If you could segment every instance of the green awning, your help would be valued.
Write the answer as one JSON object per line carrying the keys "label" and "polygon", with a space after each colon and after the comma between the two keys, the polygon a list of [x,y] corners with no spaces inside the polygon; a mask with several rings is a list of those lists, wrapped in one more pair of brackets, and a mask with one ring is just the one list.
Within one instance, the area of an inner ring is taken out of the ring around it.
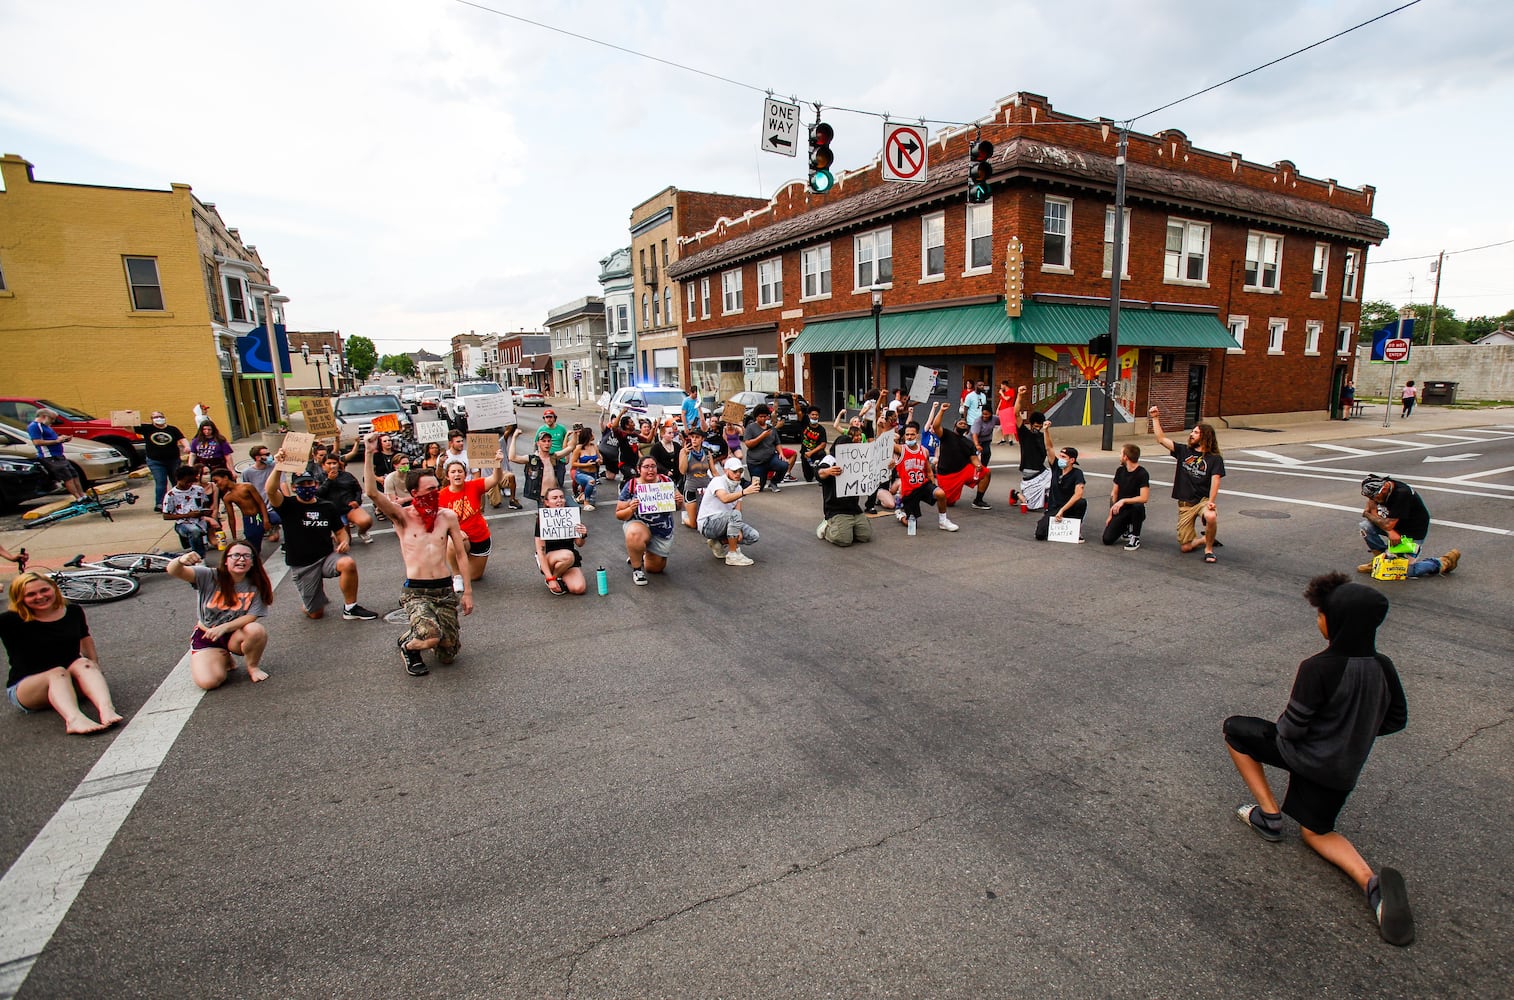
{"label": "green awning", "polygon": [[[999,303],[882,314],[877,328],[883,350],[917,350],[943,347],[1006,344],[1049,345],[1083,345],[1096,336],[1108,332],[1107,306],[1035,303],[1026,303],[1019,318],[1009,319]],[[1121,348],[1171,348],[1224,349],[1238,346],[1214,314],[1132,308],[1121,310],[1119,338]],[[874,318],[870,316],[809,322],[789,348],[789,354],[871,351],[874,347]]]}

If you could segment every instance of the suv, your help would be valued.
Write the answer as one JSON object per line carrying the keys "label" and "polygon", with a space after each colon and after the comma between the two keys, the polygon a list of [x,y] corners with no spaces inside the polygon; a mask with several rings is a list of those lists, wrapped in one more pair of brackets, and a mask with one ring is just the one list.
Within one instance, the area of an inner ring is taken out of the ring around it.
{"label": "suv", "polygon": [[504,393],[504,389],[496,382],[479,380],[458,382],[453,385],[453,397],[450,401],[444,400],[441,411],[444,418],[453,429],[467,431],[467,398],[483,395]]}
{"label": "suv", "polygon": [[673,387],[650,387],[632,386],[619,389],[610,400],[607,410],[610,415],[617,416],[626,411],[638,420],[644,417],[655,422],[666,416],[681,420],[681,409],[685,394],[683,390]]}
{"label": "suv", "polygon": [[339,426],[341,439],[345,441],[356,439],[361,443],[372,430],[373,417],[388,414],[396,416],[399,422],[401,434],[409,431],[412,422],[409,414],[396,394],[367,391],[338,397],[333,404],[334,415]]}
{"label": "suv", "polygon": [[44,407],[56,411],[58,415],[52,427],[60,436],[69,435],[81,441],[88,441],[112,448],[128,461],[130,468],[145,463],[145,450],[142,438],[130,428],[112,426],[109,420],[96,418],[75,408],[61,406],[49,400],[33,397],[0,397],[0,419],[24,429],[33,420],[38,409]]}

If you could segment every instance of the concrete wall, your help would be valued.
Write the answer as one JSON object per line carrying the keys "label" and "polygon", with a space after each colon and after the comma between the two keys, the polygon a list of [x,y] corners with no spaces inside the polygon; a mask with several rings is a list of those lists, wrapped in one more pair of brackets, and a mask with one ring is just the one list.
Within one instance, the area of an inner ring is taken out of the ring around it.
{"label": "concrete wall", "polygon": [[[1457,400],[1514,400],[1514,345],[1452,345],[1413,346],[1409,360],[1396,366],[1393,378],[1395,397],[1408,378],[1422,386],[1426,381],[1452,381],[1458,383]],[[1355,383],[1358,395],[1381,396],[1386,395],[1391,364],[1369,362],[1370,345],[1358,345]]]}

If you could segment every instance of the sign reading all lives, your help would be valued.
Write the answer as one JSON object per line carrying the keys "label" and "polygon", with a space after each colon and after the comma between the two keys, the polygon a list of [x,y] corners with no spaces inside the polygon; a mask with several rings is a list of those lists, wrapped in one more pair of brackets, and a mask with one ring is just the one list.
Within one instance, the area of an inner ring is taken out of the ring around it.
{"label": "sign reading all lives", "polygon": [[635,492],[638,502],[638,513],[645,515],[652,515],[662,513],[673,513],[676,509],[676,485],[671,482],[637,483]]}
{"label": "sign reading all lives", "polygon": [[762,150],[792,157],[797,156],[800,110],[798,105],[767,97],[764,103],[760,146]]}
{"label": "sign reading all lives", "polygon": [[576,507],[563,507],[559,508],[542,508],[538,509],[539,525],[539,537],[545,540],[553,540],[576,539],[578,526],[580,522],[580,510]]}

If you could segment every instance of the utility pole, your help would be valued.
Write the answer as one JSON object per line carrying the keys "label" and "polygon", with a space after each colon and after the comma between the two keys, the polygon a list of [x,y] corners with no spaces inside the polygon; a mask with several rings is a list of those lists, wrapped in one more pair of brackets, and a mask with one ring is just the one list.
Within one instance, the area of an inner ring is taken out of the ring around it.
{"label": "utility pole", "polygon": [[1435,286],[1432,300],[1427,337],[1427,346],[1434,345],[1435,326],[1439,292],[1445,252],[1441,251],[1433,268],[1435,279]]}
{"label": "utility pole", "polygon": [[1114,234],[1111,268],[1111,293],[1109,320],[1109,355],[1107,359],[1104,383],[1104,409],[1101,445],[1103,451],[1113,451],[1115,406],[1114,388],[1117,381],[1119,365],[1118,333],[1121,297],[1121,278],[1124,241],[1124,211],[1126,196],[1127,131],[1122,127],[1118,134],[1118,149],[1115,162],[1116,176]]}

